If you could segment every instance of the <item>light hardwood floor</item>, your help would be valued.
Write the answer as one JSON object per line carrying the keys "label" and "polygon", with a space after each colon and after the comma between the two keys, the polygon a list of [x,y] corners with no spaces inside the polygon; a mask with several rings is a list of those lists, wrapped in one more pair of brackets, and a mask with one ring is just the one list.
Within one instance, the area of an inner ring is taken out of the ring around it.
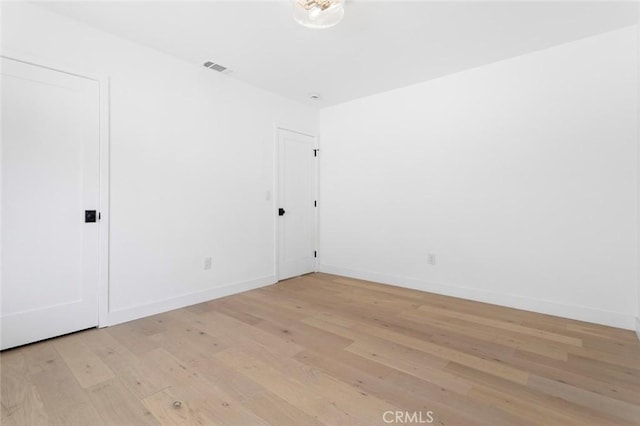
{"label": "light hardwood floor", "polygon": [[460,425],[595,424],[640,424],[640,343],[633,332],[410,290],[322,274],[313,274],[237,295],[108,328],[90,330],[3,352],[0,356],[1,378],[2,425],[64,424],[84,426],[166,424],[287,425],[350,424],[383,425],[400,411],[402,421],[435,419],[433,424]]}

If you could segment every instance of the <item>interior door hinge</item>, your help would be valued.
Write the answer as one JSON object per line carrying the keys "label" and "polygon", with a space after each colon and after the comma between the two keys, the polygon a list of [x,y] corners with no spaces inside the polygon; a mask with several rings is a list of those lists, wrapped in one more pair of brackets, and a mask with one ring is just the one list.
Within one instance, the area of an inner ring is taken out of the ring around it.
{"label": "interior door hinge", "polygon": [[314,157],[317,157],[319,150],[320,149],[313,149],[314,153]]}
{"label": "interior door hinge", "polygon": [[317,258],[317,251],[314,251],[314,258]]}
{"label": "interior door hinge", "polygon": [[98,220],[101,220],[101,212],[98,212]]}
{"label": "interior door hinge", "polygon": [[317,200],[314,200],[314,207],[317,207]]}

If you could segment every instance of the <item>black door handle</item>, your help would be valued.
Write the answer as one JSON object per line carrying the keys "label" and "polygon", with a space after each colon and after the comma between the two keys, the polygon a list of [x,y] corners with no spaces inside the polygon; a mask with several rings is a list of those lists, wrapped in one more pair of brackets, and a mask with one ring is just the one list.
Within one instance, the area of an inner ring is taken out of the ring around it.
{"label": "black door handle", "polygon": [[279,216],[282,216],[286,213],[284,209],[283,208],[279,208],[278,211]]}
{"label": "black door handle", "polygon": [[96,210],[85,210],[85,223],[92,223],[96,222],[97,217],[97,213]]}

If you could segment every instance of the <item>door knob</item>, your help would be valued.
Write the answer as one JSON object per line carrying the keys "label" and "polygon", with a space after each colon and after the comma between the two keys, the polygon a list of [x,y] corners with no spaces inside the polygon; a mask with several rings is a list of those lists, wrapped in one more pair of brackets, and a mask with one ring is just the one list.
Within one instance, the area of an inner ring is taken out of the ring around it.
{"label": "door knob", "polygon": [[286,213],[284,209],[283,208],[279,208],[278,211],[279,216],[282,216]]}
{"label": "door knob", "polygon": [[92,223],[96,222],[97,217],[97,213],[96,210],[85,210],[85,223]]}

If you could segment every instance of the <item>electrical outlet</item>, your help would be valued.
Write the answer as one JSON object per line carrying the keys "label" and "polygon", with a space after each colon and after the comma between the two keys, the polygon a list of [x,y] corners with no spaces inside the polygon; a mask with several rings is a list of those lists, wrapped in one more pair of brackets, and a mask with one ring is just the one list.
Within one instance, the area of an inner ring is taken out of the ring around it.
{"label": "electrical outlet", "polygon": [[204,260],[204,270],[208,270],[212,268],[212,257],[205,257]]}
{"label": "electrical outlet", "polygon": [[429,253],[428,256],[428,263],[431,265],[436,265],[436,255],[433,253]]}

